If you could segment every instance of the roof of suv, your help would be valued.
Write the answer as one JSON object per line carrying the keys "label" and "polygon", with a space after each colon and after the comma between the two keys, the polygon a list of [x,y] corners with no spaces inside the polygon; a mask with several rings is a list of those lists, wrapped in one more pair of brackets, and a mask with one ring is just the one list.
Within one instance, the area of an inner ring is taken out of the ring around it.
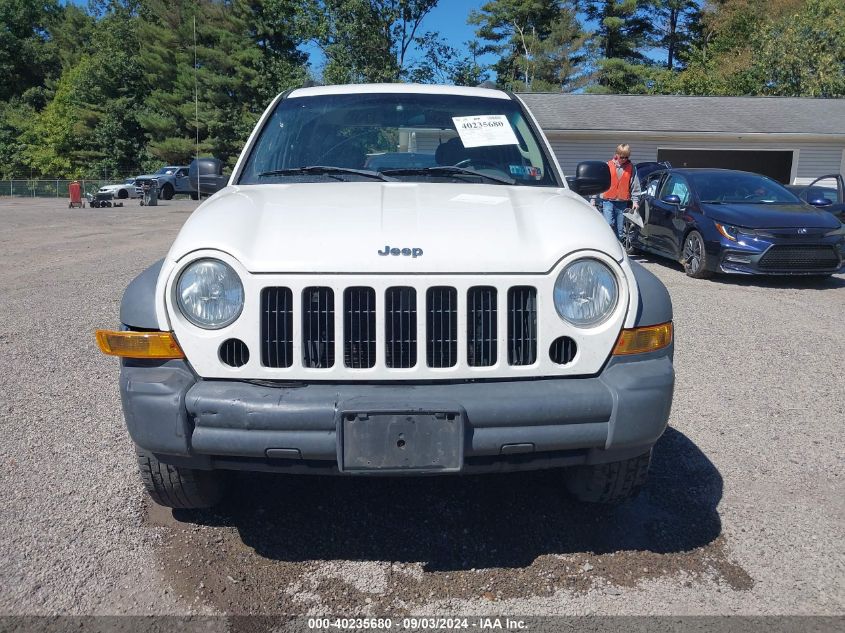
{"label": "roof of suv", "polygon": [[434,94],[484,97],[489,98],[510,100],[511,96],[501,90],[485,88],[455,86],[391,83],[382,84],[355,84],[320,86],[296,89],[287,95],[287,98],[291,98],[330,95],[355,94],[400,93]]}

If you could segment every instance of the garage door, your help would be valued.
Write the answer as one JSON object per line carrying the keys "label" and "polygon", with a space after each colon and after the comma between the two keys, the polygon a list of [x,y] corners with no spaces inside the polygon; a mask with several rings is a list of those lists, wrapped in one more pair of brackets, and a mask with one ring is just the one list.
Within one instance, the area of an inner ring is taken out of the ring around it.
{"label": "garage door", "polygon": [[765,175],[785,184],[789,184],[792,171],[793,151],[756,151],[734,150],[698,150],[676,149],[658,149],[658,161],[667,161],[674,167],[703,167],[733,169],[753,172]]}

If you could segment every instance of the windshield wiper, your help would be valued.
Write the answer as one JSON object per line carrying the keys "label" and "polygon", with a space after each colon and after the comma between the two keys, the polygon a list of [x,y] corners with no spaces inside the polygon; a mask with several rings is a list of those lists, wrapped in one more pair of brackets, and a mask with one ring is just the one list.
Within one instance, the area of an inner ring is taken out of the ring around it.
{"label": "windshield wiper", "polygon": [[362,176],[389,182],[397,180],[376,171],[330,166],[313,165],[307,166],[266,171],[258,174],[259,177],[281,176],[292,175],[319,175],[350,174]]}
{"label": "windshield wiper", "polygon": [[440,175],[469,176],[478,177],[499,183],[511,185],[516,184],[516,180],[506,176],[497,176],[484,173],[478,170],[454,166],[433,166],[422,168],[399,168],[383,170],[383,174],[398,175]]}

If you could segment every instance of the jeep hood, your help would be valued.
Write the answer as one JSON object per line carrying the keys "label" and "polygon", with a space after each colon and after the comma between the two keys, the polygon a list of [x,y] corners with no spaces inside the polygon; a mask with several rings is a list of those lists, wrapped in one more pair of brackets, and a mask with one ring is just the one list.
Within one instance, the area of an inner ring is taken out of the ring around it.
{"label": "jeep hood", "polygon": [[[602,251],[620,261],[624,256],[620,245],[601,215],[582,198],[564,189],[474,184],[336,182],[229,186],[201,205],[186,222],[169,252],[169,259],[176,261],[199,249],[216,249],[232,255],[252,273],[304,272],[379,273],[544,273],[565,255],[576,250],[592,249]],[[421,249],[422,255],[379,255],[386,249]]]}

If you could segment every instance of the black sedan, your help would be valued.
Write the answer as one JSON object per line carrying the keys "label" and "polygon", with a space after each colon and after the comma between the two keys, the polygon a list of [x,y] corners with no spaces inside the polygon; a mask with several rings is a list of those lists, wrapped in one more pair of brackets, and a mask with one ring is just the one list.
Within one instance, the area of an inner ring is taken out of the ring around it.
{"label": "black sedan", "polygon": [[718,272],[736,274],[814,275],[823,276],[845,271],[845,225],[828,212],[808,205],[772,179],[748,172],[716,169],[666,169],[650,172],[641,184],[644,192],[637,212],[627,214],[623,243],[627,252],[645,251],[679,261],[690,277],[703,278]]}

